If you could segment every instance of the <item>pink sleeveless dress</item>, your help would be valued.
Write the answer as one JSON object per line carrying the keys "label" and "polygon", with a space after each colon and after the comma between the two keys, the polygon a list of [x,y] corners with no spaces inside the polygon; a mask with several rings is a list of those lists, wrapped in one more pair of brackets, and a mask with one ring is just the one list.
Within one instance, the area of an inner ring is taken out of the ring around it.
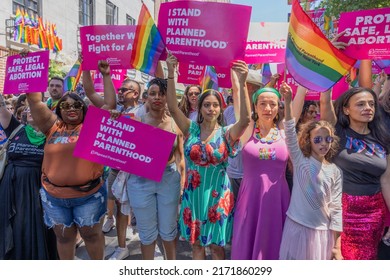
{"label": "pink sleeveless dress", "polygon": [[290,193],[286,179],[285,173],[288,157],[288,152],[284,137],[284,131],[279,131],[279,139],[270,144],[261,142],[252,136],[243,148],[242,153],[244,173],[238,196],[234,218],[232,246],[231,258],[235,260],[274,260],[279,258],[279,253],[284,223],[290,199]]}

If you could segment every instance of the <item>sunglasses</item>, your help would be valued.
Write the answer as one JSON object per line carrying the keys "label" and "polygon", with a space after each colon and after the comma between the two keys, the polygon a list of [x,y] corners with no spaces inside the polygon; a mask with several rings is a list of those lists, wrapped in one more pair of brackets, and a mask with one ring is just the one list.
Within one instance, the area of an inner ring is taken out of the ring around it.
{"label": "sunglasses", "polygon": [[189,97],[194,96],[199,96],[200,94],[200,92],[188,92],[188,94],[187,94]]}
{"label": "sunglasses", "polygon": [[118,88],[117,91],[118,92],[122,92],[123,93],[129,91],[135,92],[134,91],[136,90],[132,88],[120,87],[122,88]]}
{"label": "sunglasses", "polygon": [[72,108],[75,110],[81,110],[83,108],[83,104],[79,101],[75,101],[74,103],[62,102],[60,105],[60,109],[65,110],[70,110]]}
{"label": "sunglasses", "polygon": [[322,142],[324,139],[326,143],[330,143],[334,142],[334,138],[331,136],[329,136],[325,137],[325,139],[321,136],[317,136],[313,138],[313,140],[314,144],[318,144]]}

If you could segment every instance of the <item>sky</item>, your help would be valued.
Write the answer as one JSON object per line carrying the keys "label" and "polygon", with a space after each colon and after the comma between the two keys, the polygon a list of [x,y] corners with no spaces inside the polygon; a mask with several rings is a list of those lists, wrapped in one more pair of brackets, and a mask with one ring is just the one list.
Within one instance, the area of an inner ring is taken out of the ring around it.
{"label": "sky", "polygon": [[245,5],[252,6],[251,22],[287,22],[287,14],[291,11],[291,6],[287,6],[287,0],[231,0],[231,4],[240,4]]}

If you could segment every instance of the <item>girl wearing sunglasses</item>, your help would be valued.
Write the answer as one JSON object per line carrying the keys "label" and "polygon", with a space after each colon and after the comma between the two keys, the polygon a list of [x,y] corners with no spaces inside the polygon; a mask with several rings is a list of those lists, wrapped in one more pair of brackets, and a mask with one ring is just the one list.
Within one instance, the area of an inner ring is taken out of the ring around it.
{"label": "girl wearing sunglasses", "polygon": [[338,138],[332,125],[325,121],[310,121],[302,125],[298,137],[295,128],[295,120],[292,116],[292,104],[291,89],[285,82],[280,89],[285,99],[285,120],[284,124],[286,137],[286,143],[293,166],[293,185],[292,194],[283,231],[280,253],[280,259],[319,260],[341,259],[339,237],[342,229],[341,212],[341,171],[330,161],[336,153],[338,145]]}

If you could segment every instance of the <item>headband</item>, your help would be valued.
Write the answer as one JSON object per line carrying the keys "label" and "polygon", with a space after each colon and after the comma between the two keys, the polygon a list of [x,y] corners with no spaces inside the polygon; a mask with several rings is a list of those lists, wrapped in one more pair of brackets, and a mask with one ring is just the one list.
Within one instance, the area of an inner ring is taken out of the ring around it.
{"label": "headband", "polygon": [[253,94],[252,98],[253,104],[255,104],[259,95],[262,93],[267,92],[271,92],[275,94],[278,98],[279,100],[281,99],[281,95],[275,88],[269,87],[264,87],[266,88],[262,88],[258,90]]}
{"label": "headband", "polygon": [[227,105],[223,96],[222,93],[214,89],[207,89],[205,90],[201,93],[202,95],[208,92],[210,92],[215,91],[213,92],[217,93],[221,100],[222,109],[226,108],[227,106]]}

